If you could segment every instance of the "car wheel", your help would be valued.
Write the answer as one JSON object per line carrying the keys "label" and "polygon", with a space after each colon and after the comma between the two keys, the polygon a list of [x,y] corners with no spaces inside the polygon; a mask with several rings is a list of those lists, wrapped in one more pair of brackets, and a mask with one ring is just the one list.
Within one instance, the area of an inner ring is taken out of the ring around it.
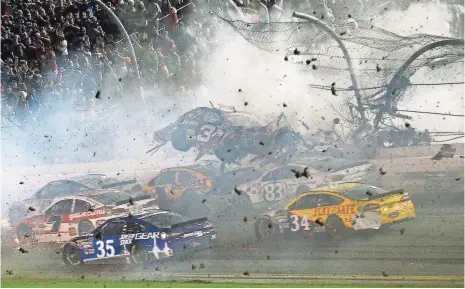
{"label": "car wheel", "polygon": [[63,261],[68,268],[72,270],[77,270],[81,268],[82,268],[83,262],[81,254],[81,250],[77,247],[71,244],[66,244],[63,248],[62,253],[62,257]]}
{"label": "car wheel", "polygon": [[89,234],[95,229],[94,225],[89,221],[88,220],[84,220],[79,223],[78,228],[79,236],[81,236]]}
{"label": "car wheel", "polygon": [[327,221],[326,224],[326,234],[330,241],[340,241],[344,239],[346,237],[347,233],[347,229],[340,218],[336,216],[330,216]]}
{"label": "car wheel", "polygon": [[271,238],[276,235],[276,228],[272,221],[270,217],[266,216],[261,216],[256,223],[255,227],[256,235],[256,236],[259,241],[263,240],[267,240]]}
{"label": "car wheel", "polygon": [[173,148],[179,151],[183,152],[187,152],[193,145],[195,141],[193,140],[188,139],[187,133],[187,129],[176,129],[176,130],[172,132],[171,141]]}

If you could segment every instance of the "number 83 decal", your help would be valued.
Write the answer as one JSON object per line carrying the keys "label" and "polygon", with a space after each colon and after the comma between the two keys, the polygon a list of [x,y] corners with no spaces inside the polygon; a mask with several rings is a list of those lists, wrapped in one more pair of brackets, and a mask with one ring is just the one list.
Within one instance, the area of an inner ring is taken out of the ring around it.
{"label": "number 83 decal", "polygon": [[271,202],[278,201],[282,200],[285,194],[285,188],[283,184],[281,183],[269,183],[262,187],[261,191],[264,199],[268,202]]}

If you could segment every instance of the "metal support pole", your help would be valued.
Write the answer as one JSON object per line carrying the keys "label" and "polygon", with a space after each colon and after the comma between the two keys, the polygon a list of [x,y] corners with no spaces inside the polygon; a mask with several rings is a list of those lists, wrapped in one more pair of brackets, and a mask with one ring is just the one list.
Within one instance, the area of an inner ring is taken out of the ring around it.
{"label": "metal support pole", "polygon": [[362,124],[360,129],[363,129],[365,126],[367,121],[363,107],[361,92],[360,94],[361,89],[352,64],[351,58],[344,44],[336,33],[328,27],[325,23],[314,17],[303,13],[294,12],[292,17],[303,19],[308,21],[322,29],[326,32],[337,42],[343,53],[347,63],[352,83],[355,91],[355,95],[357,103],[357,109],[359,113],[361,118]]}
{"label": "metal support pole", "polygon": [[131,40],[125,28],[119,19],[113,11],[105,4],[100,0],[92,0],[99,5],[108,13],[109,13],[118,26],[118,27],[123,33],[127,41],[129,46],[132,59],[134,61],[134,65],[136,70],[137,76],[139,80],[141,96],[143,101],[144,107],[146,106],[144,92],[142,84],[142,81],[138,66],[137,59]]}

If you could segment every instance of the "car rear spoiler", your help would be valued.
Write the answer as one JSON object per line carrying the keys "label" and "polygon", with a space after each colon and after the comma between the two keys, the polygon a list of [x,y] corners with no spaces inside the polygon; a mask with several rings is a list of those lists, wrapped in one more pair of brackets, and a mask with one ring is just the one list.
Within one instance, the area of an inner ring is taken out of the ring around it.
{"label": "car rear spoiler", "polygon": [[179,223],[172,225],[171,229],[172,228],[176,228],[191,224],[196,223],[206,222],[209,219],[206,217],[201,218],[187,221],[185,222]]}
{"label": "car rear spoiler", "polygon": [[153,197],[149,195],[144,195],[142,196],[141,196],[126,200],[127,201],[120,201],[115,203],[116,207],[117,206],[129,203],[132,201],[133,202],[144,200],[150,199]]}
{"label": "car rear spoiler", "polygon": [[396,194],[404,195],[402,194],[406,193],[404,191],[404,189],[397,189],[399,190],[395,190],[380,194],[372,196],[369,197],[368,200],[372,200],[377,199],[384,197],[390,196]]}
{"label": "car rear spoiler", "polygon": [[102,189],[106,189],[111,188],[123,186],[129,184],[133,184],[138,182],[135,180],[127,180],[129,181],[125,181],[113,183],[102,186]]}

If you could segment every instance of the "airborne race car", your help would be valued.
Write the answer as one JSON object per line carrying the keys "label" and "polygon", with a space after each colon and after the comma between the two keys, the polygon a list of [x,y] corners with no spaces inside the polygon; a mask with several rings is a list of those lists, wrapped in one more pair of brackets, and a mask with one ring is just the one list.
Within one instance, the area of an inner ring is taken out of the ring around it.
{"label": "airborne race car", "polygon": [[170,141],[174,149],[185,152],[195,146],[200,150],[197,160],[206,154],[212,154],[225,163],[238,163],[249,154],[262,158],[271,155],[277,157],[283,157],[294,154],[300,144],[311,150],[310,145],[305,142],[300,134],[294,131],[289,127],[284,125],[284,115],[282,115],[268,125],[253,115],[233,110],[204,107],[199,107],[184,114],[177,121],[154,133],[154,140],[160,144],[148,152],[153,152],[163,145]]}
{"label": "airborne race car", "polygon": [[196,251],[208,248],[216,244],[216,233],[212,223],[205,218],[190,220],[183,216],[168,211],[156,210],[149,210],[130,216],[123,216],[112,218],[88,234],[74,239],[64,245],[62,255],[63,260],[68,267],[77,268],[89,263],[102,263],[110,261],[126,261],[133,265],[150,266],[157,266],[158,261],[165,258],[176,257]]}
{"label": "airborne race car", "polygon": [[337,186],[322,188],[301,194],[295,198],[290,198],[284,208],[275,210],[261,216],[257,221],[255,225],[256,234],[258,239],[268,239],[274,235],[280,234],[291,235],[301,233],[308,235],[324,233],[331,240],[341,240],[351,231],[376,230],[394,223],[415,218],[415,207],[408,194],[401,190],[392,191],[388,192],[378,187],[359,183],[345,183]]}
{"label": "airborne race car", "polygon": [[129,194],[112,190],[95,190],[92,194],[63,197],[54,199],[53,203],[41,214],[22,219],[16,227],[16,235],[20,244],[50,243],[56,243],[65,242],[76,236],[81,236],[86,234],[110,218],[116,215],[129,212],[140,211],[145,208],[157,207],[156,201],[148,197],[141,197],[133,199]]}

